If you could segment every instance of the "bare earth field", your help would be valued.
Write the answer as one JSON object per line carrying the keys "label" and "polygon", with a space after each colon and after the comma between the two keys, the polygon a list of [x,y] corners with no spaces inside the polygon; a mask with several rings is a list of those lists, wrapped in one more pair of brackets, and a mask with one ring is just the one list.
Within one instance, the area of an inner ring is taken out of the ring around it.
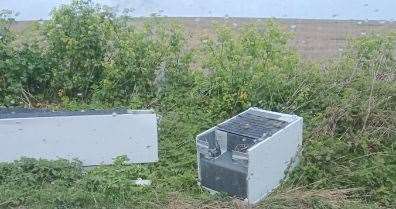
{"label": "bare earth field", "polygon": [[[396,33],[396,22],[378,21],[361,21],[317,20],[285,19],[274,19],[274,21],[281,25],[282,29],[293,34],[291,42],[291,46],[295,47],[300,54],[305,58],[309,60],[322,60],[336,57],[345,48],[346,42],[349,38],[357,37],[370,34],[391,33]],[[214,25],[219,24],[226,24],[238,30],[244,25],[253,24],[264,24],[269,19],[245,18],[166,18],[167,21],[175,21],[180,23],[184,26],[190,37],[189,44],[190,47],[195,47],[199,44],[200,40],[208,36],[213,36],[214,32]],[[18,22],[12,27],[19,31],[23,30],[29,26],[31,22]],[[140,25],[147,18],[137,18],[132,20],[132,24]]]}
{"label": "bare earth field", "polygon": [[[324,59],[331,58],[338,55],[342,51],[345,46],[347,39],[373,33],[396,33],[396,22],[362,21],[345,21],[323,20],[309,20],[287,19],[276,19],[275,22],[279,23],[284,31],[288,31],[292,33],[293,37],[290,44],[297,49],[304,58],[311,59]],[[249,24],[264,23],[266,19],[231,18],[230,18],[178,18],[182,23],[190,34],[192,38],[192,44],[204,36],[213,34],[213,24],[220,23],[224,23],[236,28],[239,28],[244,25]]]}

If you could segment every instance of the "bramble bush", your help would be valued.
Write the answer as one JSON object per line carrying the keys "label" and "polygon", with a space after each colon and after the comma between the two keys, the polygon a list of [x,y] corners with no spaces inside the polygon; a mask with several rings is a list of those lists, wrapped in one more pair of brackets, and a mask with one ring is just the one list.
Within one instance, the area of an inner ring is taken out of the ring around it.
{"label": "bramble bush", "polygon": [[113,106],[121,106],[142,107],[156,98],[164,87],[164,76],[168,68],[183,65],[189,57],[181,53],[184,42],[184,37],[179,26],[175,25],[167,29],[159,20],[151,21],[141,30],[127,24],[128,18],[116,16],[111,9],[97,5],[88,0],[73,1],[72,4],[59,7],[52,12],[52,18],[37,27],[39,37],[34,40],[13,40],[15,35],[9,29],[12,19],[2,18],[6,36],[2,40],[2,76],[2,80],[4,99],[3,104],[9,106],[28,104],[33,107],[52,103],[69,102],[89,103],[95,101]]}
{"label": "bramble bush", "polygon": [[[289,34],[282,32],[276,24],[270,21],[265,25],[250,25],[237,32],[225,26],[218,26],[215,37],[202,40],[201,46],[196,49],[189,49],[186,45],[186,34],[178,24],[171,24],[158,18],[152,18],[142,27],[131,25],[128,17],[116,15],[111,9],[95,4],[88,0],[76,0],[53,11],[51,19],[36,27],[37,37],[27,40],[21,34],[10,31],[11,20],[9,12],[0,13],[0,105],[77,109],[126,107],[133,108],[154,108],[161,115],[159,148],[160,162],[149,165],[125,165],[125,157],[118,157],[113,166],[100,166],[90,170],[84,170],[79,162],[55,161],[24,159],[10,163],[0,163],[0,207],[63,208],[161,208],[166,206],[171,194],[177,193],[189,201],[213,202],[218,200],[210,197],[196,185],[196,154],[194,138],[197,133],[251,106],[304,116],[304,147],[300,164],[263,207],[272,208],[305,207],[318,208],[332,208],[349,207],[342,202],[352,202],[357,207],[392,207],[396,204],[395,101],[396,86],[395,77],[396,62],[393,53],[395,42],[394,36],[365,36],[351,41],[347,49],[339,59],[320,67],[314,64],[302,62],[297,53],[288,46]],[[324,197],[323,191],[348,191],[345,198],[334,200],[334,196]],[[140,187],[133,185],[130,180],[145,178],[154,181],[150,187]],[[287,192],[296,190],[304,192],[300,200]]]}
{"label": "bramble bush", "polygon": [[76,1],[70,5],[62,6],[56,9],[52,13],[52,18],[48,22],[44,23],[43,30],[47,46],[47,55],[52,71],[51,87],[55,93],[61,97],[64,96],[68,98],[80,98],[79,101],[88,101],[91,97],[94,90],[99,84],[104,77],[105,68],[104,63],[113,52],[112,47],[114,39],[120,30],[120,28],[112,12],[105,8],[88,1]]}
{"label": "bramble bush", "polygon": [[254,26],[245,27],[241,34],[236,35],[228,28],[221,27],[218,31],[218,36],[217,40],[205,40],[203,51],[204,54],[208,54],[208,58],[203,63],[204,70],[210,76],[204,76],[200,84],[198,96],[210,106],[211,115],[224,117],[228,117],[237,113],[251,106],[256,106],[263,107],[267,109],[280,110],[285,107],[289,97],[293,94],[297,87],[298,81],[298,58],[295,52],[289,49],[286,44],[288,38],[288,34],[282,33],[274,23],[269,22],[266,26],[264,30]]}
{"label": "bramble bush", "polygon": [[160,95],[165,83],[165,77],[167,70],[181,64],[181,52],[184,41],[180,28],[175,25],[168,30],[163,26],[161,26],[160,21],[155,20],[145,24],[144,29],[138,29],[131,27],[126,28],[118,33],[118,36],[114,43],[115,49],[111,59],[105,62],[104,79],[100,82],[100,86],[95,93],[95,100],[103,101],[112,105],[125,105],[137,108],[140,107],[147,107],[156,97]]}
{"label": "bramble bush", "polygon": [[396,160],[395,143],[395,110],[396,104],[394,98],[396,89],[395,76],[396,63],[393,54],[395,40],[393,36],[377,36],[373,35],[360,38],[353,41],[340,60],[321,73],[322,81],[321,85],[328,86],[318,97],[318,102],[326,100],[326,109],[318,114],[313,120],[317,123],[309,127],[305,139],[305,149],[301,164],[291,181],[298,185],[309,185],[308,188],[362,188],[360,195],[367,201],[374,201],[387,205],[395,205],[395,196]]}
{"label": "bramble bush", "polygon": [[4,104],[6,101],[7,97],[10,97],[7,92],[8,87],[6,74],[9,71],[8,66],[7,60],[11,58],[12,54],[9,43],[14,39],[14,37],[10,30],[11,25],[14,20],[12,17],[12,11],[2,10],[0,12],[0,59],[0,94],[0,102]]}

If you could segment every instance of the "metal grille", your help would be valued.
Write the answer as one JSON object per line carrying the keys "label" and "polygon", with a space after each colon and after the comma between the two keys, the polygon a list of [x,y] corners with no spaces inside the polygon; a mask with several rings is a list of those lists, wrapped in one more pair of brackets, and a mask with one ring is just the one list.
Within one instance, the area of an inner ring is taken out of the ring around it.
{"label": "metal grille", "polygon": [[226,132],[235,134],[256,139],[261,138],[266,136],[270,136],[274,133],[285,127],[288,123],[287,122],[268,117],[257,111],[251,110],[238,115],[225,123],[218,125],[218,129]]}

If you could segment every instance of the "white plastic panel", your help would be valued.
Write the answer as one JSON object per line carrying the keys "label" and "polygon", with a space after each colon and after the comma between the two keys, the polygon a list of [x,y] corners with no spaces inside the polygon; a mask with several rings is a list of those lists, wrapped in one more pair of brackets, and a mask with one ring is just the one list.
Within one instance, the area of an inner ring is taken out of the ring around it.
{"label": "white plastic panel", "polygon": [[79,159],[85,166],[105,164],[111,164],[116,156],[127,155],[131,163],[145,163],[158,161],[158,152],[157,119],[155,114],[147,113],[139,114],[118,114],[96,115],[63,116],[51,117],[13,118],[0,119],[0,161],[5,162],[9,162],[24,157],[48,159]]}
{"label": "white plastic panel", "polygon": [[248,200],[250,204],[256,204],[264,198],[281,183],[285,176],[285,171],[287,171],[292,162],[297,155],[302,143],[302,127],[303,123],[302,118],[295,116],[289,116],[294,117],[295,121],[294,121],[286,127],[260,143],[249,149],[248,154],[249,158],[248,177]]}

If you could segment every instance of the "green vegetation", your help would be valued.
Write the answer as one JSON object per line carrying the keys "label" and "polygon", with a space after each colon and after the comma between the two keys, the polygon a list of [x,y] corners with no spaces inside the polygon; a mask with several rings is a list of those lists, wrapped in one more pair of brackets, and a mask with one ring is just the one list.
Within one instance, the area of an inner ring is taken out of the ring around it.
{"label": "green vegetation", "polygon": [[[148,165],[125,165],[125,157],[117,158],[113,166],[102,166],[89,170],[83,170],[79,162],[22,159],[13,163],[0,163],[0,208],[26,207],[31,208],[190,208],[197,207],[230,208],[237,207],[231,200],[221,196],[210,196],[196,184],[195,134],[251,106],[304,116],[304,148],[300,165],[290,174],[288,179],[260,207],[269,208],[391,208],[396,206],[396,150],[395,77],[396,61],[393,54],[395,39],[391,36],[366,36],[352,41],[340,59],[321,67],[301,61],[297,54],[287,46],[288,35],[279,30],[276,24],[270,22],[266,25],[248,26],[240,34],[224,26],[218,27],[216,38],[203,40],[200,48],[191,50],[186,45],[186,36],[180,26],[163,22],[157,18],[152,18],[142,28],[129,25],[127,17],[117,16],[110,10],[83,0],[58,8],[53,12],[51,20],[34,26],[29,33],[14,34],[9,27],[12,22],[8,12],[0,12],[0,105],[75,109],[124,107],[133,108],[154,108],[162,117],[160,125],[160,162]],[[144,178],[154,181],[150,187],[133,186],[131,179]]]}

